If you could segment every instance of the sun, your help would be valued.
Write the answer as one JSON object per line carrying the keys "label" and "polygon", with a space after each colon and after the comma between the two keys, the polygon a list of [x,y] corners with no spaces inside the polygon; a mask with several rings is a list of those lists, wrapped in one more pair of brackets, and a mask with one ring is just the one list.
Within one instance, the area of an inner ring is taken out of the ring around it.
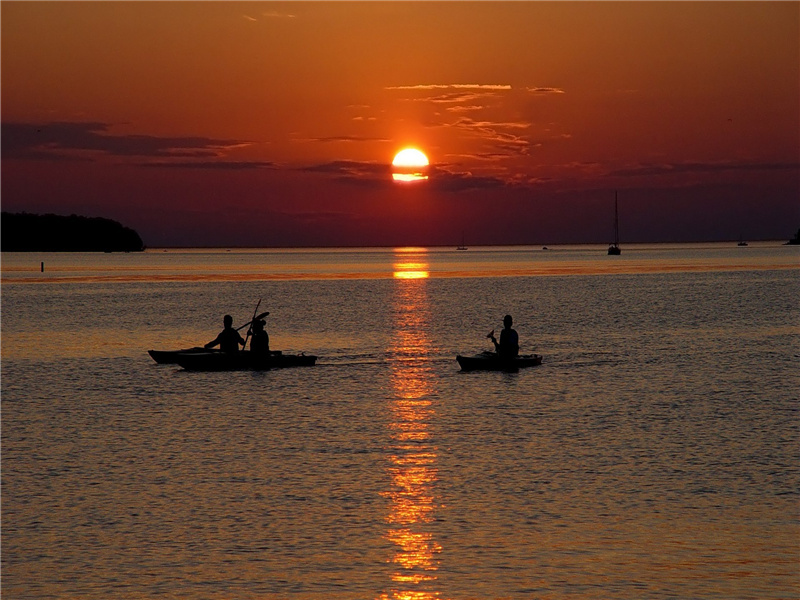
{"label": "sun", "polygon": [[425,167],[429,165],[428,157],[421,151],[414,148],[407,148],[398,152],[394,158],[392,164],[396,167]]}
{"label": "sun", "polygon": [[392,176],[395,181],[406,182],[419,181],[428,179],[427,170],[429,163],[428,159],[423,152],[415,148],[405,148],[397,153],[392,162],[393,172]]}

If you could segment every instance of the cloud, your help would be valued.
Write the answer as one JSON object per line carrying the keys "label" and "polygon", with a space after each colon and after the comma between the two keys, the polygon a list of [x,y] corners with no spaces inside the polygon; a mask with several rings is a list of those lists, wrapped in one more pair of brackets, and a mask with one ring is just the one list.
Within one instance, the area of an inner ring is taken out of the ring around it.
{"label": "cloud", "polygon": [[473,102],[483,98],[495,95],[495,92],[469,93],[460,92],[458,93],[453,93],[436,96],[431,96],[420,98],[407,99],[407,100],[418,102],[431,102],[441,104],[455,104],[467,102]]}
{"label": "cloud", "polygon": [[486,107],[479,105],[467,105],[465,106],[457,106],[447,107],[445,110],[452,112],[470,112],[484,109]]}
{"label": "cloud", "polygon": [[276,163],[260,161],[199,161],[195,162],[185,161],[180,162],[157,162],[143,163],[138,166],[157,168],[201,169],[238,170],[276,168]]}
{"label": "cloud", "polygon": [[391,90],[423,90],[446,89],[462,89],[485,90],[511,90],[513,86],[504,84],[419,84],[417,85],[388,86],[384,89]]}
{"label": "cloud", "polygon": [[800,163],[753,163],[731,162],[689,162],[685,163],[663,164],[642,164],[612,171],[608,174],[612,176],[628,177],[670,175],[674,175],[690,173],[706,173],[732,171],[800,170]]}
{"label": "cloud", "polygon": [[47,123],[2,123],[2,158],[37,159],[91,159],[97,155],[125,157],[183,158],[220,156],[227,150],[248,145],[253,142],[238,140],[197,137],[162,137],[143,135],[109,135],[110,124],[98,122],[51,122]]}
{"label": "cloud", "polygon": [[284,19],[286,18],[291,19],[296,18],[296,14],[282,13],[275,11],[266,11],[260,15],[266,18],[273,18]]}
{"label": "cloud", "polygon": [[[336,181],[350,185],[373,187],[377,189],[384,189],[399,185],[391,179],[392,168],[390,164],[352,161],[335,161],[301,168],[302,171],[326,174],[335,176]],[[429,179],[414,185],[420,185],[437,191],[452,192],[480,189],[500,188],[509,185],[505,181],[497,177],[481,176],[476,176],[468,172],[453,172],[435,165],[430,167],[428,171]]]}
{"label": "cloud", "polygon": [[503,122],[481,121],[477,121],[467,118],[462,118],[454,124],[457,126],[463,126],[471,128],[474,127],[480,129],[490,128],[495,129],[501,128],[522,129],[527,129],[532,125],[528,122]]}
{"label": "cloud", "polygon": [[526,155],[530,146],[530,141],[522,136],[502,130],[517,130],[530,128],[531,124],[524,122],[502,122],[480,121],[464,117],[449,126],[468,131],[474,136],[482,139],[487,142],[498,145],[500,149],[512,152],[517,155]]}
{"label": "cloud", "polygon": [[391,173],[391,167],[389,164],[341,160],[303,167],[298,170],[309,172],[325,173],[339,175],[356,178],[369,178],[377,176],[386,177]]}
{"label": "cloud", "polygon": [[546,94],[564,94],[565,92],[562,88],[548,87],[529,87],[526,88],[528,92],[541,95]]}
{"label": "cloud", "polygon": [[328,136],[330,137],[311,138],[307,138],[295,140],[293,141],[302,142],[335,143],[339,143],[343,142],[348,143],[373,142],[390,142],[391,140],[387,138],[381,138],[361,136]]}
{"label": "cloud", "polygon": [[514,157],[512,153],[507,153],[487,152],[485,153],[450,154],[444,155],[447,157],[462,159],[492,162],[496,162]]}
{"label": "cloud", "polygon": [[500,178],[491,176],[476,176],[469,172],[452,172],[442,169],[434,167],[429,174],[429,180],[423,185],[428,185],[437,191],[456,192],[472,190],[491,189],[503,188],[508,186],[507,182]]}
{"label": "cloud", "polygon": [[243,14],[243,18],[251,22],[256,22],[257,20],[257,19],[245,14],[244,16]]}

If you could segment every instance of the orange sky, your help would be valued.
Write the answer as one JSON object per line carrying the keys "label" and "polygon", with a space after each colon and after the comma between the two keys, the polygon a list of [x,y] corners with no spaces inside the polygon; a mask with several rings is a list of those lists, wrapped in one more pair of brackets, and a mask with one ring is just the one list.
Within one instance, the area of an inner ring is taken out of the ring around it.
{"label": "orange sky", "polygon": [[[424,2],[171,2],[16,2],[2,1],[2,210],[75,214],[112,217],[138,230],[147,245],[407,245],[512,243],[607,242],[611,234],[614,189],[619,191],[622,242],[789,238],[800,226],[800,8],[797,2],[592,2]],[[421,149],[432,162],[427,182],[393,183],[389,166],[396,152],[407,145]]]}

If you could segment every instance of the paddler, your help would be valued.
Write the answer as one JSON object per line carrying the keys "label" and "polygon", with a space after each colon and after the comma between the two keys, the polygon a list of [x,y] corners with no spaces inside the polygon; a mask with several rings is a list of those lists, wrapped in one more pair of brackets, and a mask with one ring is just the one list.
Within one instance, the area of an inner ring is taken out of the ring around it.
{"label": "paddler", "polygon": [[502,358],[513,358],[519,355],[519,340],[518,333],[512,328],[513,320],[511,315],[506,315],[503,320],[505,328],[501,331],[499,343],[494,335],[494,329],[487,336],[493,342],[498,355]]}
{"label": "paddler", "polygon": [[252,322],[252,338],[250,344],[250,349],[253,354],[262,355],[269,355],[269,336],[264,327],[267,322],[263,319],[257,319]]}
{"label": "paddler", "polygon": [[228,353],[235,353],[239,351],[239,345],[244,346],[246,342],[237,331],[232,327],[233,319],[231,315],[225,315],[223,319],[224,328],[215,339],[204,346],[207,350],[219,345],[222,351]]}

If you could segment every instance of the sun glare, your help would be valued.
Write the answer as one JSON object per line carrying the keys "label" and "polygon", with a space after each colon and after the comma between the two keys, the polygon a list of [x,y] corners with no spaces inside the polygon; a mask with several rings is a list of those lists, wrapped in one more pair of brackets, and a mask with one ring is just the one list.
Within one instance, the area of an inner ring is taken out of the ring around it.
{"label": "sun glare", "polygon": [[415,148],[405,148],[396,154],[392,162],[393,170],[392,174],[394,181],[401,182],[411,182],[424,180],[428,179],[427,170],[429,163],[428,159],[424,153]]}

